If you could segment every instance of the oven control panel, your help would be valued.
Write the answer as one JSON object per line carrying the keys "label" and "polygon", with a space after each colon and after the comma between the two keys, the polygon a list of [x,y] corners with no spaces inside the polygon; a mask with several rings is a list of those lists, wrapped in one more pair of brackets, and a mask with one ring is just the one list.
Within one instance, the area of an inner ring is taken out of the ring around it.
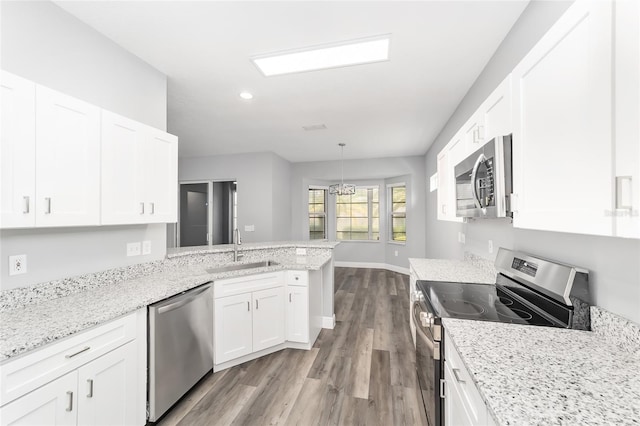
{"label": "oven control panel", "polygon": [[535,277],[538,269],[538,265],[529,261],[524,260],[516,257],[514,257],[511,267],[515,270],[532,277]]}

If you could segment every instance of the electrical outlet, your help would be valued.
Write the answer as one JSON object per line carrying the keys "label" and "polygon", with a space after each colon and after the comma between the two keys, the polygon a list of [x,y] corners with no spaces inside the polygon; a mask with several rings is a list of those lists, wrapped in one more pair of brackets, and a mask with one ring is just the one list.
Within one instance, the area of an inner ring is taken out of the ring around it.
{"label": "electrical outlet", "polygon": [[493,242],[492,240],[488,240],[488,251],[489,253],[493,253]]}
{"label": "electrical outlet", "polygon": [[127,246],[127,256],[131,257],[132,256],[139,256],[141,253],[141,243],[139,242],[136,242],[132,243],[128,243]]}
{"label": "electrical outlet", "polygon": [[458,232],[458,242],[461,244],[465,244],[466,242],[466,238],[465,233],[461,232]]}
{"label": "electrical outlet", "polygon": [[395,257],[399,256],[398,255],[398,250],[395,250],[394,253]]}
{"label": "electrical outlet", "polygon": [[10,276],[23,274],[27,273],[27,258],[26,254],[22,254],[24,255],[19,255],[9,256],[9,274]]}
{"label": "electrical outlet", "polygon": [[247,232],[254,232],[255,230],[255,225],[245,225],[244,227],[244,231]]}
{"label": "electrical outlet", "polygon": [[307,255],[307,251],[306,248],[296,248],[296,255],[299,256],[305,256]]}
{"label": "electrical outlet", "polygon": [[151,241],[149,240],[147,240],[142,242],[142,253],[143,255],[147,255],[151,254]]}

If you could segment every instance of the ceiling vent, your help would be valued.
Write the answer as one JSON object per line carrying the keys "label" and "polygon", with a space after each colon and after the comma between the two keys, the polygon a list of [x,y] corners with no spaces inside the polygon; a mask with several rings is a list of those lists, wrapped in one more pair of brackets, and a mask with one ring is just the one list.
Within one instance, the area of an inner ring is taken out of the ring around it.
{"label": "ceiling vent", "polygon": [[310,131],[323,130],[327,128],[326,125],[322,124],[314,124],[316,125],[312,125],[302,126],[302,128],[306,131]]}

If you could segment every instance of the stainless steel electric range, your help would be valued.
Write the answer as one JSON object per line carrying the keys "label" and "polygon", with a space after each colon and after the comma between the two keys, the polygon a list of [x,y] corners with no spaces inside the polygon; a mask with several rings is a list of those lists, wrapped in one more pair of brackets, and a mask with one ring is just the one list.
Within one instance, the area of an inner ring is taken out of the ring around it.
{"label": "stainless steel electric range", "polygon": [[418,281],[412,309],[417,330],[416,337],[416,365],[421,395],[430,426],[444,425],[444,404],[442,388],[444,383],[444,334],[441,318],[451,318],[512,323],[526,325],[570,328],[588,330],[590,326],[588,276],[587,270],[500,248],[494,264],[498,273],[495,284],[486,284],[430,281]]}

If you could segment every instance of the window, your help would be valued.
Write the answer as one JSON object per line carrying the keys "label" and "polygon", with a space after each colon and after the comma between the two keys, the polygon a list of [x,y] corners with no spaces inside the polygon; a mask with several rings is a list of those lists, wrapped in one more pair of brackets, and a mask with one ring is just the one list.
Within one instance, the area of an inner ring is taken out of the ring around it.
{"label": "window", "polygon": [[390,187],[390,198],[391,202],[390,205],[391,241],[400,242],[406,242],[406,185],[401,186],[394,186]]}
{"label": "window", "polygon": [[336,196],[336,236],[338,240],[379,240],[379,191],[378,187],[356,187],[356,193],[352,195]]}
{"label": "window", "polygon": [[326,230],[326,209],[327,189],[309,188],[309,240],[320,239],[327,239]]}

